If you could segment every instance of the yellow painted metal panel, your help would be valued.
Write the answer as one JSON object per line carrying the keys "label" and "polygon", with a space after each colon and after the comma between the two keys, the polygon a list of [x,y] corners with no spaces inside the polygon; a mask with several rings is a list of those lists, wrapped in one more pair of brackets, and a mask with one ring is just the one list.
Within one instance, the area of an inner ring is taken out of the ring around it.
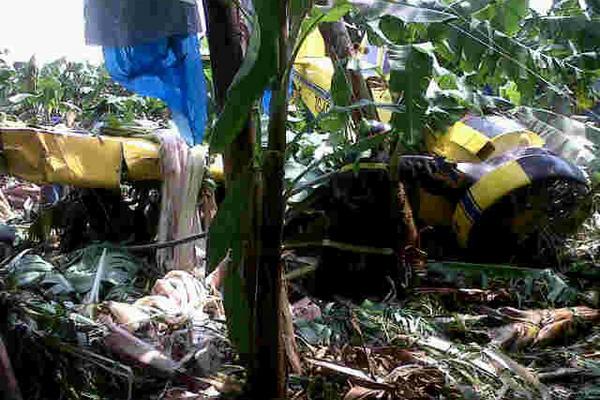
{"label": "yellow painted metal panel", "polygon": [[[332,61],[326,54],[324,41],[319,31],[315,29],[307,38],[300,50],[294,64],[295,71],[300,78],[295,80],[298,88],[297,93],[313,114],[316,115],[327,110],[330,104],[328,98],[332,79],[334,72],[334,67]],[[374,101],[380,103],[393,103],[389,90],[384,90],[376,89],[372,91]],[[389,123],[392,115],[391,111],[379,108],[378,113],[379,117],[382,122]],[[379,48],[378,58],[383,66],[383,60],[384,50]]]}
{"label": "yellow painted metal panel", "polygon": [[[531,181],[526,173],[517,161],[510,161],[485,175],[470,188],[469,191],[479,213],[484,211],[503,197],[513,191],[519,188],[530,184]],[[459,244],[463,247],[467,247],[471,228],[474,223],[465,210],[463,203],[460,203],[454,214],[453,226],[456,233]]]}
{"label": "yellow painted metal panel", "polygon": [[477,155],[490,141],[484,134],[461,122],[458,122],[449,128],[447,132],[438,136],[436,141],[432,150],[439,154],[453,161],[471,161],[478,160]]}
{"label": "yellow painted metal panel", "polygon": [[0,128],[0,138],[2,142],[8,173],[36,183],[56,183],[69,184],[82,187],[116,188],[120,186],[123,162],[127,168],[127,178],[132,181],[161,179],[159,144],[145,139],[120,137],[83,135],[40,130],[31,128]]}
{"label": "yellow painted metal panel", "polygon": [[122,138],[120,137],[115,139],[121,142],[123,146],[123,152],[125,163],[127,167],[127,178],[132,181],[147,180],[161,180],[160,161],[160,144],[151,141],[139,138]]}
{"label": "yellow painted metal panel", "polygon": [[224,170],[223,157],[220,155],[216,155],[213,162],[210,164],[208,169],[209,171],[210,176],[215,180],[221,182],[219,181],[224,181]]}
{"label": "yellow painted metal panel", "polygon": [[419,189],[419,196],[418,215],[427,225],[440,226],[451,226],[453,215],[455,209],[455,205],[449,202],[448,199],[442,196],[432,194],[424,189]]}
{"label": "yellow painted metal panel", "polygon": [[485,175],[469,189],[476,203],[482,211],[488,208],[502,197],[516,189],[527,185],[531,183],[529,178],[518,162],[514,161],[510,161]]}
{"label": "yellow painted metal panel", "polygon": [[121,143],[116,139],[72,134],[51,133],[32,129],[2,129],[1,133],[4,152],[10,174],[38,183],[54,183],[71,184],[76,186],[87,187],[118,188],[120,183],[121,168],[123,159]]}
{"label": "yellow painted metal panel", "polygon": [[300,48],[298,52],[297,58],[300,59],[306,57],[326,57],[326,52],[324,39],[317,28],[308,35]]}
{"label": "yellow painted metal panel", "polygon": [[512,132],[500,135],[492,139],[492,142],[494,146],[494,152],[488,157],[492,158],[503,154],[513,149],[521,147],[544,147],[544,140],[538,135],[530,131],[526,130],[524,131]]}
{"label": "yellow painted metal panel", "polygon": [[473,224],[473,222],[467,215],[462,204],[459,204],[454,214],[453,221],[453,228],[456,234],[457,240],[459,245],[464,248],[467,246],[468,242],[469,234]]}
{"label": "yellow painted metal panel", "polygon": [[[388,89],[372,89],[372,93],[374,102],[378,103],[387,104],[393,104],[393,100],[390,93]],[[381,108],[378,108],[377,110],[380,121],[386,123],[390,123],[392,115],[392,111]]]}

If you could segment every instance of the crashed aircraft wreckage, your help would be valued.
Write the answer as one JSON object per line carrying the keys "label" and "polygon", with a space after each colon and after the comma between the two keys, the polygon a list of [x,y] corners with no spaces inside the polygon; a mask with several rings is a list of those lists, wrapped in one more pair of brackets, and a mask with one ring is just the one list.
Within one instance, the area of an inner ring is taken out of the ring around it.
{"label": "crashed aircraft wreckage", "polygon": [[[420,154],[401,156],[396,171],[406,190],[406,195],[418,229],[423,230],[416,245],[436,258],[458,257],[469,260],[506,262],[515,260],[514,256],[534,253],[533,243],[550,234],[564,236],[577,228],[586,215],[586,196],[590,189],[588,179],[582,169],[558,155],[557,141],[523,125],[515,119],[499,115],[467,115],[444,132],[425,132],[426,151]],[[284,247],[298,254],[317,255],[333,277],[336,263],[362,273],[368,279],[367,265],[381,265],[383,270],[397,271],[399,253],[405,251],[397,247],[404,228],[392,216],[396,195],[391,185],[390,163],[374,151],[372,156],[354,160],[324,180],[302,201],[289,200],[284,233]],[[55,183],[86,188],[118,189],[123,182],[157,182],[161,180],[160,143],[145,137],[126,137],[95,135],[22,127],[0,128],[5,173],[39,184]],[[322,37],[316,30],[299,53],[293,72],[295,93],[315,115],[330,103],[329,88],[334,69],[330,59],[326,56]],[[372,134],[384,135],[391,113],[381,108]],[[223,181],[222,160],[218,156],[207,171],[218,183]],[[385,88],[372,89],[374,99],[389,103],[390,95]],[[369,56],[385,70],[385,54],[378,50]]]}
{"label": "crashed aircraft wreckage", "polygon": [[[431,252],[432,257],[460,256],[485,261],[506,261],[551,229],[553,234],[567,234],[573,231],[585,216],[585,198],[589,190],[588,180],[581,169],[545,148],[541,137],[513,120],[497,116],[467,116],[441,135],[428,137],[429,154],[407,155],[400,158],[398,174],[405,186],[417,226],[431,228],[422,233],[420,247]],[[373,262],[394,269],[397,264],[397,243],[402,231],[390,217],[393,198],[388,163],[366,157],[340,168],[303,200],[289,203],[285,231],[285,248],[300,254],[321,254],[325,265],[335,265],[334,259],[341,256],[358,271],[366,270],[366,265]],[[6,172],[36,183],[56,183],[91,188],[117,189],[122,181],[160,181],[160,144],[144,139],[72,134],[21,128],[1,128],[0,132]],[[217,182],[223,179],[222,164],[215,162],[208,170]]]}

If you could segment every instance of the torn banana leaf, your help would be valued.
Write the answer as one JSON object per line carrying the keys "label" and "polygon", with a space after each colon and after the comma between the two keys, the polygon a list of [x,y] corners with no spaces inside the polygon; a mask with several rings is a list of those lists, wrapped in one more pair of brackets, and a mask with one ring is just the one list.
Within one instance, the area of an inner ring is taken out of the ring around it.
{"label": "torn banana leaf", "polygon": [[600,143],[600,130],[590,124],[586,124],[575,119],[545,110],[526,107],[520,107],[514,112],[514,116],[531,130],[539,134],[545,140],[545,146],[560,156],[580,166],[592,166],[596,164],[598,159],[598,146]]}

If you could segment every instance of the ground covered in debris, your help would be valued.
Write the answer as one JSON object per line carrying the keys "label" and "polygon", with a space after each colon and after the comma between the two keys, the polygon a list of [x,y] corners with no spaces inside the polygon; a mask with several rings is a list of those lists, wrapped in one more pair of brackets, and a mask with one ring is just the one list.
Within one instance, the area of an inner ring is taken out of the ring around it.
{"label": "ground covered in debris", "polygon": [[[600,241],[600,216],[596,212],[564,250],[562,273],[547,269],[519,268],[503,265],[430,262],[411,288],[394,288],[385,299],[356,302],[337,297],[326,301],[312,296],[294,279],[290,279],[291,309],[298,358],[288,346],[290,399],[434,399],[441,398],[496,399],[502,398],[587,399],[600,397],[600,312],[598,308],[598,248]],[[184,399],[239,398],[246,374],[228,338],[217,275],[198,280],[194,272],[172,271],[165,273],[154,267],[151,258],[111,245],[99,243],[65,254],[56,246],[30,247],[4,260],[0,269],[0,329],[23,399],[142,399]],[[28,219],[26,201],[18,192],[37,192],[34,184],[15,189],[21,181],[5,181],[5,207],[15,225]]]}

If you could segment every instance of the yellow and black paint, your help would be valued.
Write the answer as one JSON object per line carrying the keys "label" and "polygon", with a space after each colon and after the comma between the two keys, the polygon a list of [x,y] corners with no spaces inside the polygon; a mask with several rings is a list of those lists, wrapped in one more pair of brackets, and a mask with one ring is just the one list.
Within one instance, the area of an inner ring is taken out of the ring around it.
{"label": "yellow and black paint", "polygon": [[[456,233],[458,242],[462,247],[468,247],[473,228],[481,219],[483,213],[505,196],[518,189],[532,184],[539,181],[555,178],[587,184],[587,180],[583,173],[575,166],[544,149],[538,148],[528,148],[512,154],[513,158],[506,161],[481,178],[469,188],[459,203],[453,217],[453,227]],[[514,225],[516,231],[527,228],[524,224]],[[516,222],[519,216],[514,216]]]}

